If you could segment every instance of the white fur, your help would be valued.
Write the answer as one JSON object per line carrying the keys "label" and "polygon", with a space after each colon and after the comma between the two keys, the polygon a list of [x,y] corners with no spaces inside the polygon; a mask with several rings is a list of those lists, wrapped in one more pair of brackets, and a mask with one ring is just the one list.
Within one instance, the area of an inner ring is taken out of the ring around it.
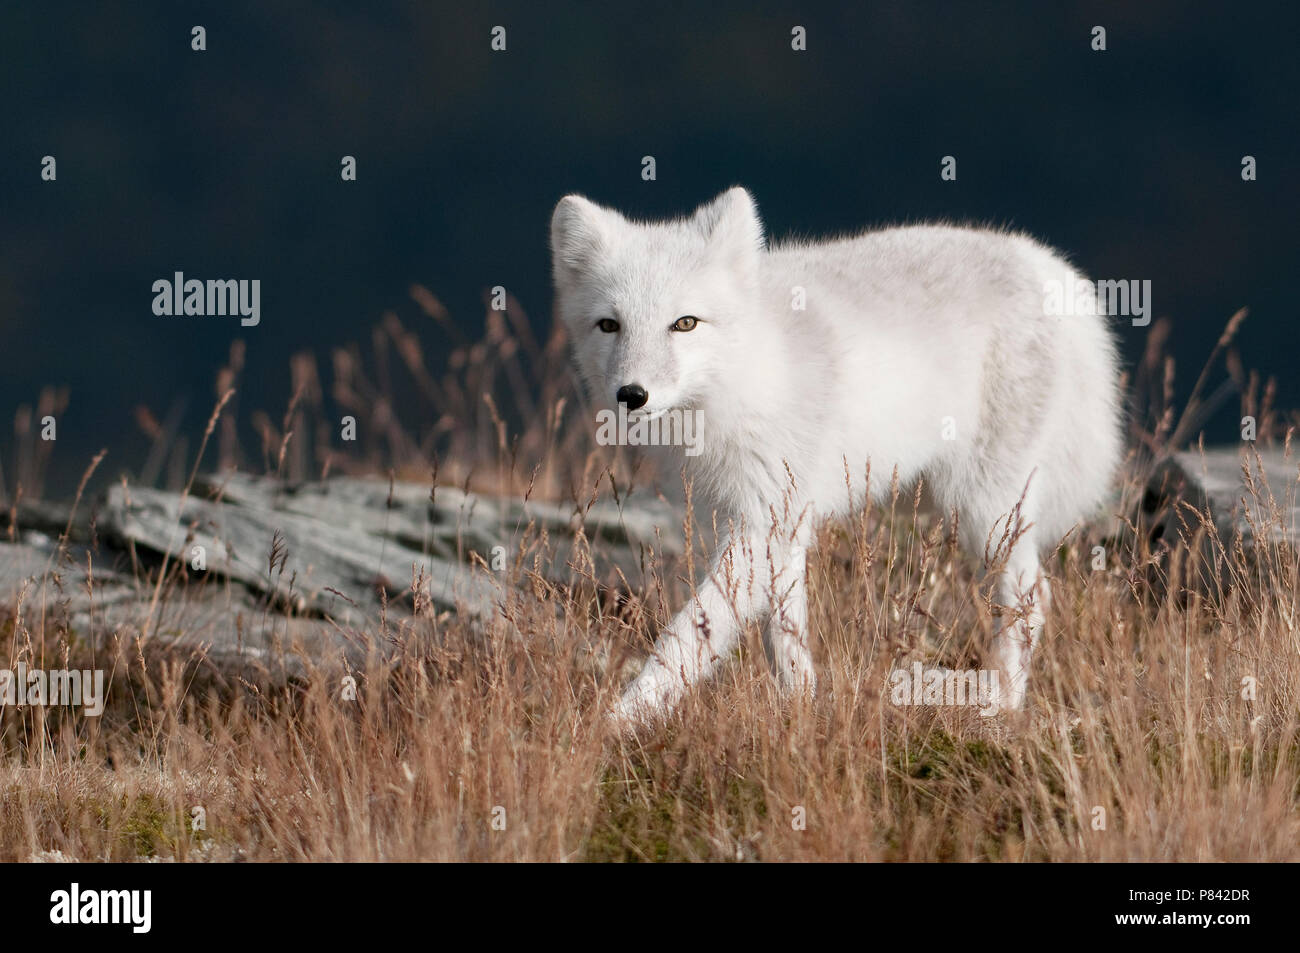
{"label": "white fur", "polygon": [[[863,504],[868,462],[873,496],[886,492],[895,466],[903,484],[923,475],[943,513],[958,512],[963,546],[978,558],[1015,518],[1018,535],[998,580],[998,601],[1015,613],[995,639],[992,664],[1003,672],[1001,704],[1018,708],[1024,703],[1030,654],[1041,628],[1049,591],[1038,557],[1099,506],[1121,453],[1117,358],[1104,318],[1091,313],[1056,316],[1044,313],[1045,284],[1079,279],[1062,257],[1024,235],[939,225],[892,228],[824,242],[791,241],[767,248],[754,201],[745,189],[733,188],[683,220],[636,223],[578,196],[567,196],[555,207],[551,238],[559,315],[568,328],[578,370],[595,401],[611,406],[621,385],[639,383],[650,395],[642,414],[688,409],[701,413],[700,454],[683,458],[696,491],[703,491],[730,530],[707,580],[659,637],[652,656],[613,714],[625,726],[665,712],[733,647],[745,622],[769,616],[769,635],[782,686],[813,690],[815,678],[808,642],[804,563],[815,525]],[[700,319],[692,332],[670,330],[684,314]],[[595,328],[605,316],[620,322],[616,334]],[[806,311],[792,308],[797,286],[806,290]]]}

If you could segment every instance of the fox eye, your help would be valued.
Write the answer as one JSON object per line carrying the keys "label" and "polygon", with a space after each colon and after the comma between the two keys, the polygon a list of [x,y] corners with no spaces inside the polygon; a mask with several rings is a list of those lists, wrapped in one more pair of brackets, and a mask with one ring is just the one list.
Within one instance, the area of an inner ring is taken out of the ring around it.
{"label": "fox eye", "polygon": [[616,333],[619,329],[619,323],[615,320],[611,318],[602,318],[597,322],[596,327],[601,331],[605,333]]}
{"label": "fox eye", "polygon": [[694,329],[698,323],[698,318],[688,315],[678,318],[672,326],[672,331],[688,332]]}

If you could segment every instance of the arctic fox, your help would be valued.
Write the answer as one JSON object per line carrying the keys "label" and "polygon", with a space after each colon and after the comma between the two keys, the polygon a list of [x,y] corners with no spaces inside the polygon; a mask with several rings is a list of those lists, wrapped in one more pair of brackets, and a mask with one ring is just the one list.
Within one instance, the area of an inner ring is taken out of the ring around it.
{"label": "arctic fox", "polygon": [[1044,288],[1086,286],[1062,256],[1021,234],[938,225],[891,228],[823,242],[792,241],[767,246],[755,203],[747,191],[736,186],[682,220],[637,223],[574,194],[561,199],[552,215],[551,243],[558,312],[570,335],[575,365],[595,401],[623,405],[634,420],[690,410],[700,415],[695,455],[683,456],[688,478],[729,528],[708,577],[659,637],[651,657],[610,715],[623,728],[664,714],[735,645],[747,621],[764,619],[780,684],[788,691],[816,690],[807,626],[805,555],[818,523],[864,504],[869,464],[872,493],[885,493],[895,468],[903,484],[923,476],[943,514],[957,512],[962,546],[977,557],[1006,536],[1013,541],[995,584],[1004,619],[991,650],[1002,707],[1023,707],[1031,655],[1042,627],[1050,590],[1038,557],[1101,505],[1122,451],[1116,346],[1093,298],[1066,317],[1044,306]]}

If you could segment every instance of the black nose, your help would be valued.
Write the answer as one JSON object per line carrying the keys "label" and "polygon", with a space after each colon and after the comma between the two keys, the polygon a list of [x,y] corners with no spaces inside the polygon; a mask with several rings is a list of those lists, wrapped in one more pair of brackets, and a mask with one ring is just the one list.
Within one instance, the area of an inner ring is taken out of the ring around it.
{"label": "black nose", "polygon": [[634,410],[646,405],[648,398],[648,392],[638,384],[631,384],[620,387],[616,396],[618,402],[627,406],[629,410]]}

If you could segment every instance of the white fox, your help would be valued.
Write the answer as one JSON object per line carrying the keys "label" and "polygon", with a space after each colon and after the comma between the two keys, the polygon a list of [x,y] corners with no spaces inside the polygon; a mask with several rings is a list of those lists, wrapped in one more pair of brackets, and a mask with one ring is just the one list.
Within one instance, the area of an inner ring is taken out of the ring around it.
{"label": "white fox", "polygon": [[569,331],[576,367],[595,401],[624,404],[634,419],[692,410],[700,415],[697,454],[683,457],[689,478],[729,529],[709,576],[659,637],[651,657],[611,714],[623,729],[664,714],[735,645],[746,622],[764,618],[779,680],[785,690],[816,690],[807,627],[804,557],[818,523],[864,504],[869,463],[872,493],[886,493],[894,468],[903,484],[923,476],[943,513],[958,513],[962,546],[976,556],[1009,532],[1014,541],[997,580],[997,600],[1010,616],[994,639],[992,665],[1001,673],[998,706],[1023,707],[1031,653],[1041,630],[1050,592],[1038,558],[1102,503],[1122,451],[1117,359],[1114,341],[1092,298],[1067,317],[1047,313],[1045,287],[1084,288],[1065,259],[1024,235],[939,225],[893,228],[822,242],[793,241],[767,246],[755,202],[737,186],[682,220],[636,223],[574,194],[561,199],[552,215],[551,240],[558,313]]}

